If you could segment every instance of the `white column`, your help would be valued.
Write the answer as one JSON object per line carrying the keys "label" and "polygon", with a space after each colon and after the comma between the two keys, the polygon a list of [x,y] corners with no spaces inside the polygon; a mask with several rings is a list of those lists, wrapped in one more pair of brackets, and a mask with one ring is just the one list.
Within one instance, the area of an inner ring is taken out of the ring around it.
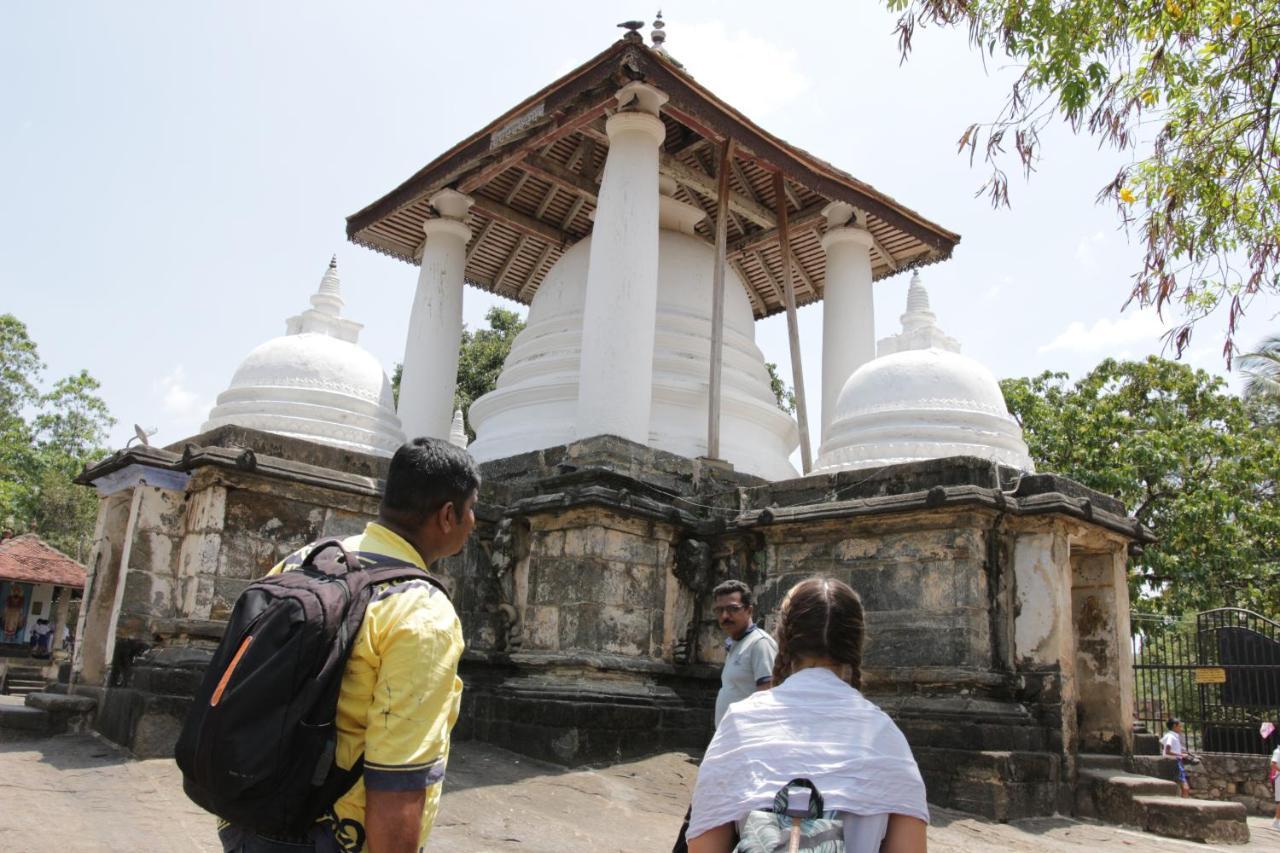
{"label": "white column", "polygon": [[426,237],[415,296],[410,316],[398,402],[398,414],[407,438],[427,436],[448,440],[452,423],[459,349],[462,327],[462,305],[466,250],[472,232],[463,220],[473,201],[467,195],[445,188],[428,200],[441,216],[426,220],[423,226]]}
{"label": "white column", "polygon": [[659,221],[659,148],[665,137],[665,126],[656,113],[668,96],[647,85],[633,81],[618,92],[620,106],[631,109],[611,115],[605,126],[610,141],[592,233],[583,323],[577,425],[578,437],[612,434],[646,445],[649,437],[658,272]]}
{"label": "white column", "polygon": [[841,202],[832,202],[823,212],[828,218],[828,227],[821,242],[827,255],[823,312],[823,341],[821,441],[826,443],[829,428],[835,417],[838,398],[843,385],[859,367],[875,358],[875,332],[870,251],[873,239],[866,229],[849,222],[854,211],[851,206]]}

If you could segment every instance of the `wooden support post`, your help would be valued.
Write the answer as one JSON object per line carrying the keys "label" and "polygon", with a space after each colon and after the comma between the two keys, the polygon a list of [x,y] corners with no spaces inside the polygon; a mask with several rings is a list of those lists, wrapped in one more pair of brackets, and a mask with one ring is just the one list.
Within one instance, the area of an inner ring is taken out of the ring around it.
{"label": "wooden support post", "polygon": [[720,458],[720,435],[722,368],[724,333],[724,312],[727,226],[729,210],[731,165],[733,154],[733,139],[726,139],[721,147],[719,164],[717,168],[718,188],[715,225],[715,261],[714,265],[711,327],[707,457]]}
{"label": "wooden support post", "polygon": [[812,469],[812,457],[807,417],[801,356],[792,272],[792,254],[790,248],[788,221],[788,201],[785,189],[785,179],[781,172],[775,172],[773,182],[782,273],[783,297],[786,311],[797,419],[798,423],[803,474],[808,475]]}

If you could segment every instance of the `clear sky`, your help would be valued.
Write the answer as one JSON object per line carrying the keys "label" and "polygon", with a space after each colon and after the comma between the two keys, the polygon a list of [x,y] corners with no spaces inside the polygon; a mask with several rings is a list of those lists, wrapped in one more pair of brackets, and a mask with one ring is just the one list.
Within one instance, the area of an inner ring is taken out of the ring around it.
{"label": "clear sky", "polygon": [[[48,366],[46,381],[86,367],[99,379],[117,424],[111,444],[122,444],[138,421],[165,444],[195,433],[245,353],[284,330],[284,319],[306,307],[331,254],[337,252],[349,317],[366,324],[361,340],[389,369],[401,356],[417,269],[345,242],[344,220],[461,139],[618,38],[617,21],[652,17],[656,9],[633,3],[503,2],[105,2],[11,3],[0,6],[0,285],[0,309],[25,321]],[[955,141],[968,122],[993,118],[1016,70],[982,63],[961,32],[922,32],[910,62],[898,64],[892,18],[877,2],[686,2],[664,5],[669,48],[703,83],[774,133],[838,165],[964,237],[951,260],[923,271],[940,325],[1000,377],[1055,369],[1080,375],[1107,355],[1135,357],[1160,350],[1161,323],[1152,314],[1122,309],[1141,252],[1127,241],[1111,210],[1092,201],[1125,158],[1058,128],[1048,135],[1037,175],[1012,181],[1013,209],[994,210],[975,193],[987,173],[956,154]],[[821,307],[799,311],[812,425],[820,415]],[[904,274],[877,285],[877,335],[896,333],[908,283]],[[1220,318],[1198,329],[1186,360],[1222,373]],[[1255,301],[1238,340],[1247,347],[1276,328],[1280,299]],[[757,343],[790,376],[784,318],[758,323]],[[464,311],[473,328],[497,299],[468,287]]]}

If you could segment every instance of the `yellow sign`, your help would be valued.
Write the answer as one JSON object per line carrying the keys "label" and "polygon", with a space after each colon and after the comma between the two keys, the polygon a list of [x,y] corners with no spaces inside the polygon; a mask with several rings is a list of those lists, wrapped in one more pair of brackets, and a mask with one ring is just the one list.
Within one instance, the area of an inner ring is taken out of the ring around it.
{"label": "yellow sign", "polygon": [[1198,667],[1195,671],[1195,684],[1223,684],[1227,682],[1226,669],[1214,667]]}

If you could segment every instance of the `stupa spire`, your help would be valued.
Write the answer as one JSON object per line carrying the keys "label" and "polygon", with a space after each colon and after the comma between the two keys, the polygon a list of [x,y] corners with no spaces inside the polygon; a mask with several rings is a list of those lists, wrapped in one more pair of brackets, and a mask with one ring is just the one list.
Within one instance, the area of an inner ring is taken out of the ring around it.
{"label": "stupa spire", "polygon": [[465,450],[468,445],[468,438],[465,427],[464,415],[462,411],[459,407],[454,414],[449,437],[449,443],[460,448]]}
{"label": "stupa spire", "polygon": [[311,304],[316,310],[334,317],[340,316],[341,310],[345,303],[341,296],[340,279],[337,273],[336,253],[334,254],[321,280],[317,291],[310,299]]}
{"label": "stupa spire", "polygon": [[286,335],[311,334],[324,334],[352,343],[357,343],[362,324],[340,316],[345,303],[341,294],[341,283],[337,270],[336,253],[331,258],[316,291],[310,298],[311,307],[297,315],[286,320]]}
{"label": "stupa spire", "polygon": [[901,333],[881,339],[878,343],[878,357],[898,352],[934,348],[958,353],[962,347],[957,340],[945,334],[938,325],[936,315],[932,312],[928,293],[920,278],[918,271],[914,271],[909,285],[906,312],[900,316],[902,327]]}
{"label": "stupa spire", "polygon": [[906,311],[900,318],[903,331],[907,332],[925,328],[932,328],[940,332],[937,328],[936,315],[931,311],[928,293],[921,281],[918,271],[913,271],[909,287]]}

